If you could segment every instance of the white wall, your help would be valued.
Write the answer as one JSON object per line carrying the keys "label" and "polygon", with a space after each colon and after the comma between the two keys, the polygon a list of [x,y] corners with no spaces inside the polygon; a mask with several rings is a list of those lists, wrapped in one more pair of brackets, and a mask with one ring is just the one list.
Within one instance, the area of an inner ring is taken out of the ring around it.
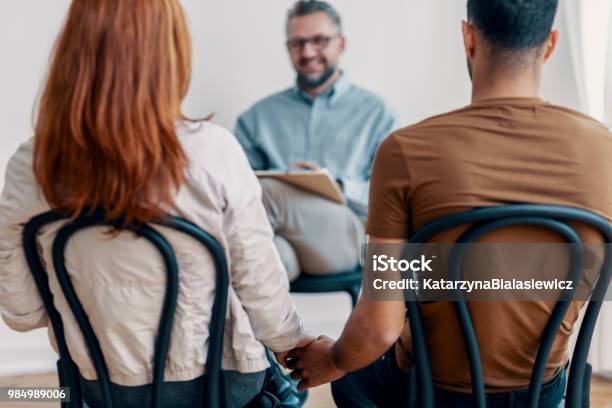
{"label": "white wall", "polygon": [[609,39],[610,25],[609,21],[612,14],[612,2],[609,0],[591,0],[588,7],[584,6],[581,10],[581,19],[582,27],[590,27],[581,32],[583,41],[582,53],[584,57],[585,68],[589,73],[584,77],[586,97],[590,114],[599,120],[604,121],[605,115],[604,108],[605,92],[606,62],[608,55],[609,49],[612,49],[612,43],[608,44]]}
{"label": "white wall", "polygon": [[[469,102],[469,82],[466,71],[460,34],[460,22],[465,13],[463,1],[435,0],[380,0],[376,2],[336,0],[335,4],[344,18],[348,47],[343,63],[346,73],[357,83],[378,92],[386,98],[396,110],[403,123],[411,123],[437,113],[465,105]],[[284,47],[284,19],[292,0],[268,0],[264,1],[234,0],[214,1],[184,0],[192,30],[194,57],[192,86],[185,104],[185,112],[195,117],[214,112],[216,122],[232,129],[237,115],[263,96],[291,85],[294,77]],[[0,176],[2,176],[7,159],[19,143],[31,135],[31,111],[42,82],[50,50],[69,3],[68,0],[0,1],[0,48],[2,59],[0,66],[0,116],[2,127],[0,142]],[[563,19],[558,19],[562,33],[560,48],[546,70],[543,86],[543,95],[552,101],[578,108],[578,99],[572,74],[568,47],[563,34]]]}
{"label": "white wall", "polygon": [[[347,73],[356,83],[379,92],[394,106],[402,121],[407,124],[437,113],[465,105],[469,102],[469,84],[462,47],[460,23],[465,13],[465,1],[423,0],[418,1],[388,0],[373,2],[349,0],[337,0],[332,3],[337,6],[344,20],[348,46],[343,65]],[[293,2],[288,0],[268,0],[264,2],[230,0],[222,2],[184,1],[192,24],[195,59],[192,88],[186,102],[186,111],[197,117],[216,111],[216,121],[232,128],[237,115],[262,96],[291,85],[293,75],[284,47],[284,19],[286,11]],[[559,103],[578,108],[578,99],[572,75],[568,44],[563,36],[556,56],[547,68],[543,86],[543,96]],[[559,19],[559,26],[563,31],[563,19]]]}
{"label": "white wall", "polygon": [[[464,15],[465,2],[453,0],[381,0],[375,1],[335,0],[335,4],[344,18],[348,49],[343,64],[348,75],[357,83],[380,93],[393,105],[403,123],[407,124],[469,103],[469,83],[462,51],[460,22]],[[217,1],[183,0],[191,22],[194,50],[193,82],[185,107],[186,114],[199,118],[211,112],[215,112],[215,121],[232,129],[237,115],[261,97],[291,85],[293,76],[284,47],[284,19],[292,0],[229,0]],[[69,4],[69,0],[0,1],[0,181],[8,159],[19,143],[31,136],[31,111],[42,82],[51,46]],[[44,330],[28,334],[12,333],[0,323],[0,375],[51,366]],[[557,54],[546,69],[542,95],[551,101],[577,108],[579,103],[567,44],[563,35],[563,19],[559,19],[562,38]],[[346,316],[346,310],[340,308],[334,318],[340,323]],[[316,324],[319,314],[310,307],[302,310],[315,316],[311,320]]]}

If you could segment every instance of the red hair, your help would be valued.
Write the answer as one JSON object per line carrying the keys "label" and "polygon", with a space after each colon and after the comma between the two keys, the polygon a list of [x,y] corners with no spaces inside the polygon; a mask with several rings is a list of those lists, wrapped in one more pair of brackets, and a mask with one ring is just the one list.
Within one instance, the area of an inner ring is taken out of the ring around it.
{"label": "red hair", "polygon": [[35,128],[34,157],[34,173],[45,197],[53,208],[81,213],[85,208],[103,208],[111,219],[124,216],[126,222],[146,222],[161,216],[174,202],[174,196],[184,181],[187,158],[178,140],[175,128],[177,121],[183,118],[180,105],[188,90],[191,67],[191,45],[185,17],[177,0],[73,0],[65,24],[56,44],[48,77],[40,102]]}

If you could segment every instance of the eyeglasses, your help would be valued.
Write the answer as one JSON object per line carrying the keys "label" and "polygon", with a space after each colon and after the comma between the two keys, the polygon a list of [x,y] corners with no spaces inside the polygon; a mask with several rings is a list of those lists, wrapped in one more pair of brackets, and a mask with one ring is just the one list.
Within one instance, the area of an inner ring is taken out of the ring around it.
{"label": "eyeglasses", "polygon": [[286,42],[288,48],[292,53],[296,53],[302,51],[307,44],[310,43],[314,46],[316,50],[322,50],[326,48],[332,40],[339,37],[339,34],[332,36],[327,36],[319,35],[309,38],[299,38],[291,39]]}

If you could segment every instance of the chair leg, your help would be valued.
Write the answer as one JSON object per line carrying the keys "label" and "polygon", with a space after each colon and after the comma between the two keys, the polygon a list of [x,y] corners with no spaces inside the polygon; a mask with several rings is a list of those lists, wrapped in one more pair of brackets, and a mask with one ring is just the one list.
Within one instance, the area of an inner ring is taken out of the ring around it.
{"label": "chair leg", "polygon": [[585,369],[584,377],[583,381],[582,400],[582,407],[586,408],[590,407],[590,390],[592,370],[592,366],[587,362]]}
{"label": "chair leg", "polygon": [[68,360],[66,364],[60,359],[57,362],[57,367],[59,386],[69,388],[70,392],[70,402],[61,402],[60,404],[61,408],[83,408],[83,402],[79,379],[79,373],[78,369],[72,360]]}

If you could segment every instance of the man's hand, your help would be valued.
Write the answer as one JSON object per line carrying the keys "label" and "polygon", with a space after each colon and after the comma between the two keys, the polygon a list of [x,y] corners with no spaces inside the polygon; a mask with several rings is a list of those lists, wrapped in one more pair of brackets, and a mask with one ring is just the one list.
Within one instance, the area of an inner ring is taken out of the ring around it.
{"label": "man's hand", "polygon": [[275,353],[275,357],[279,364],[285,368],[288,368],[287,363],[287,357],[291,358],[295,351],[301,349],[310,345],[314,341],[315,341],[314,337],[305,334],[295,347],[294,349],[293,349],[278,353]]}
{"label": "man's hand", "polygon": [[291,374],[292,378],[301,380],[297,389],[301,391],[307,388],[317,387],[316,386],[334,381],[344,376],[345,372],[336,368],[333,362],[332,355],[332,348],[334,344],[334,340],[326,336],[319,336],[316,341],[312,342],[308,347],[294,350],[292,354],[293,359],[289,361],[288,367],[294,370]]}
{"label": "man's hand", "polygon": [[301,162],[296,162],[289,164],[289,167],[295,169],[315,170],[319,170],[320,168],[317,164],[311,161],[299,161]]}

